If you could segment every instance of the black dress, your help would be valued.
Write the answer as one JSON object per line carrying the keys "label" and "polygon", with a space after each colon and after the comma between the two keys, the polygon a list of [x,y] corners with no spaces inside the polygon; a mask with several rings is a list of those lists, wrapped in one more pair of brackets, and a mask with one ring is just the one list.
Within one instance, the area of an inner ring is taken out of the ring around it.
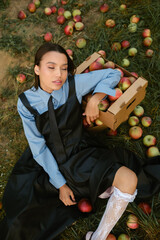
{"label": "black dress", "polygon": [[[61,172],[67,181],[67,185],[71,188],[77,201],[81,198],[85,197],[90,198],[94,207],[94,205],[97,197],[112,185],[115,174],[119,167],[124,165],[136,172],[139,177],[138,194],[140,198],[148,198],[160,190],[160,157],[153,158],[151,163],[145,163],[142,170],[142,163],[140,159],[131,152],[124,149],[117,148],[110,150],[105,147],[96,146],[90,139],[88,134],[83,130],[82,123],[82,115],[81,106],[78,101],[76,96],[75,89],[74,77],[69,77],[69,96],[67,102],[59,108],[54,111],[51,97],[48,103],[48,111],[40,115],[36,110],[32,108],[24,94],[19,95],[26,108],[35,116],[36,125],[38,129],[44,137],[47,145],[57,161]],[[3,204],[6,214],[1,232],[4,236],[1,240],[52,240],[74,222],[78,217],[86,216],[78,210],[77,205],[66,207],[59,199],[59,191],[49,183],[49,177],[42,168],[33,158],[30,148],[28,147],[14,167],[4,192],[3,200]]]}

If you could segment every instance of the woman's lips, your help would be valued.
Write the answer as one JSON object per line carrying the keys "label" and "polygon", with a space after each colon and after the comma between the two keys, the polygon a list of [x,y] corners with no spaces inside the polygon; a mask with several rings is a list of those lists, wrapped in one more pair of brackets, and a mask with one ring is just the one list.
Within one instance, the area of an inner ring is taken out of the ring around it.
{"label": "woman's lips", "polygon": [[61,85],[62,83],[62,81],[58,80],[57,81],[53,81],[51,82],[57,85]]}

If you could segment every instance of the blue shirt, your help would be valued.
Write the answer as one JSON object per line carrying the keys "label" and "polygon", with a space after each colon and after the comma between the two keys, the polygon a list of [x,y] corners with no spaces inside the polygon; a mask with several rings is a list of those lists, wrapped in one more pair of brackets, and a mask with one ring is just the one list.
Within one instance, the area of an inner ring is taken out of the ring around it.
{"label": "blue shirt", "polygon": [[[23,123],[23,128],[34,158],[38,164],[42,166],[44,170],[49,176],[49,180],[56,188],[60,188],[62,186],[67,182],[59,170],[58,165],[54,157],[47,146],[44,138],[38,130],[35,123],[34,115],[29,112],[23,104],[19,98],[18,100],[17,108]],[[82,97],[93,90],[93,94],[97,92],[101,92],[105,93],[109,95],[115,96],[115,91],[114,87],[118,84],[121,74],[119,71],[111,69],[105,69],[101,70],[93,71],[92,72],[80,74],[75,75],[75,89],[77,98],[80,103],[82,102]],[[48,110],[48,101],[51,94],[53,101],[54,109],[58,108],[65,103],[68,97],[69,89],[68,78],[63,86],[58,90],[54,91],[50,94],[44,91],[39,87],[36,91],[34,87],[24,92],[31,106],[35,109],[41,114]]]}

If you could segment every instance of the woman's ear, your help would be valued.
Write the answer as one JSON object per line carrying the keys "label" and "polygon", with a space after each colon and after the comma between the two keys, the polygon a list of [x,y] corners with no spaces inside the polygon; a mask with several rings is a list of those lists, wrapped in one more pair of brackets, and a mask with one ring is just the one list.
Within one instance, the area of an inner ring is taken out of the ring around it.
{"label": "woman's ear", "polygon": [[34,70],[35,74],[38,75],[39,75],[39,66],[37,65],[35,65]]}

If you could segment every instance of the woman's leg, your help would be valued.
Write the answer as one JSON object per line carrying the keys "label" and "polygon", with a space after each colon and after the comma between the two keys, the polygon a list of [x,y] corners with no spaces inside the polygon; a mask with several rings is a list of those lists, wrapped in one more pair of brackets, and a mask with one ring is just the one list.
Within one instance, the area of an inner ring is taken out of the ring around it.
{"label": "woman's leg", "polygon": [[[100,240],[105,240],[108,235],[111,231],[125,210],[129,202],[133,202],[135,198],[137,191],[136,192],[137,181],[137,177],[135,173],[129,169],[123,166],[123,167],[119,168],[115,175],[115,177],[112,185],[113,185],[114,189],[112,194],[108,201],[106,208],[98,227],[91,237],[91,240],[97,240],[102,239]],[[88,232],[86,236],[86,240],[89,240],[92,232]]]}

